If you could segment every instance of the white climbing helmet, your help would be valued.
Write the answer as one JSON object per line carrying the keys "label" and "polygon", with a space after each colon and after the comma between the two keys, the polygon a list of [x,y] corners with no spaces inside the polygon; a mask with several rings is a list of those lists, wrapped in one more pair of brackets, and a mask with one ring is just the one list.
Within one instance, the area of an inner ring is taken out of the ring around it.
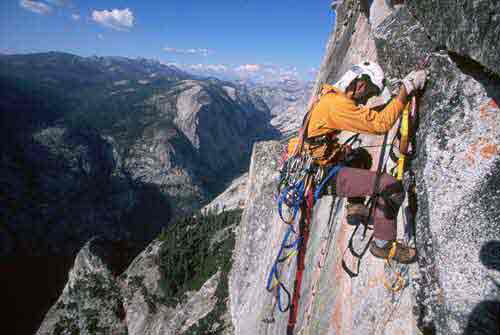
{"label": "white climbing helmet", "polygon": [[379,92],[382,92],[384,88],[384,73],[381,67],[377,63],[368,61],[364,61],[360,63],[351,67],[351,69],[347,71],[335,85],[338,88],[345,92],[346,88],[350,85],[353,80],[360,78],[364,75],[368,76],[370,80],[379,90]]}

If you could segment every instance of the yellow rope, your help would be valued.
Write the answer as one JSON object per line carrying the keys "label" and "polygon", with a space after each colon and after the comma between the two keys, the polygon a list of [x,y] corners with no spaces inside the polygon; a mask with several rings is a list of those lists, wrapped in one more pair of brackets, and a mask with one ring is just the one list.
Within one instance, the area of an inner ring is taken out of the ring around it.
{"label": "yellow rope", "polygon": [[406,158],[405,154],[403,154],[401,153],[399,158],[398,161],[397,173],[396,178],[398,181],[402,181],[404,173],[405,159]]}
{"label": "yellow rope", "polygon": [[406,155],[408,149],[409,141],[409,105],[407,105],[403,112],[400,133],[401,133],[400,148],[400,156],[398,162],[396,179],[400,181],[403,179]]}
{"label": "yellow rope", "polygon": [[397,242],[394,241],[390,250],[389,255],[386,260],[386,263],[388,266],[396,276],[396,280],[392,283],[391,283],[387,280],[385,276],[384,275],[383,281],[384,279],[384,286],[389,290],[393,292],[397,292],[403,288],[405,284],[405,279],[401,276],[400,272],[396,271],[393,267],[391,263],[391,261],[394,257],[396,255],[397,247]]}

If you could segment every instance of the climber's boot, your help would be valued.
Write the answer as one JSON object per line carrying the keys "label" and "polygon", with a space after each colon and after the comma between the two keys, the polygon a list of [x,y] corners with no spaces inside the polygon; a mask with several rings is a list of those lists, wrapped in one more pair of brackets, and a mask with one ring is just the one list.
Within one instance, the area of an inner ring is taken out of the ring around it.
{"label": "climber's boot", "polygon": [[361,223],[367,223],[369,215],[369,209],[362,203],[350,203],[346,206],[347,208],[347,223],[351,225],[357,225]]}
{"label": "climber's boot", "polygon": [[384,247],[379,247],[374,240],[371,244],[370,251],[372,255],[378,258],[393,260],[400,263],[407,264],[412,263],[416,261],[416,249],[395,241],[390,241],[386,242]]}

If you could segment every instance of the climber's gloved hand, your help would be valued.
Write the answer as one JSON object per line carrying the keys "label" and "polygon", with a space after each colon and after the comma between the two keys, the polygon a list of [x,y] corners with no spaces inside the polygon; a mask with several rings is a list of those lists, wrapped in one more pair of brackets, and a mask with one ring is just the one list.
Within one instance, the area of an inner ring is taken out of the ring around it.
{"label": "climber's gloved hand", "polygon": [[406,91],[408,95],[415,93],[415,91],[423,89],[426,79],[426,72],[423,70],[415,70],[411,72],[403,79],[402,83],[405,87]]}

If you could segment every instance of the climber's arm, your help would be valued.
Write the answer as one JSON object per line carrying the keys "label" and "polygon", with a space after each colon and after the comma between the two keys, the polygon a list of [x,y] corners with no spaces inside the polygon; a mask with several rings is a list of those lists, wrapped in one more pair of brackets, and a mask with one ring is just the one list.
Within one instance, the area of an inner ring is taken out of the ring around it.
{"label": "climber's arm", "polygon": [[382,111],[378,111],[365,107],[359,107],[351,100],[343,99],[341,104],[335,104],[339,106],[331,106],[330,115],[330,122],[336,129],[345,130],[353,132],[373,134],[383,134],[391,129],[399,117],[407,101],[407,94],[403,85],[397,97],[393,99]]}

